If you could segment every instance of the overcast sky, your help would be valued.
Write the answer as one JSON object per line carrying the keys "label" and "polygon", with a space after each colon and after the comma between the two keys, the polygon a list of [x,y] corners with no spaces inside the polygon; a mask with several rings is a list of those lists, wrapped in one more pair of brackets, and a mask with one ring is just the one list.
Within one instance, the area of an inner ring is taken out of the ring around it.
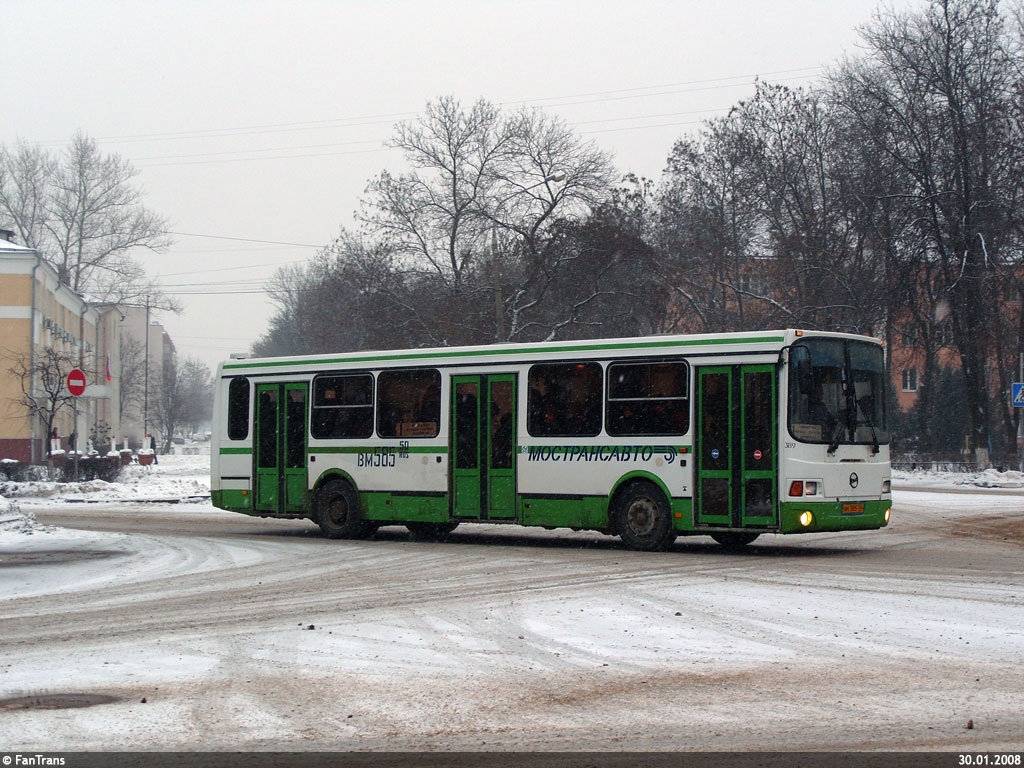
{"label": "overcast sky", "polygon": [[278,265],[305,261],[349,225],[368,179],[383,169],[403,171],[401,157],[382,146],[396,120],[415,118],[427,101],[451,93],[467,104],[481,97],[510,106],[535,105],[557,115],[615,157],[619,170],[658,179],[673,142],[752,92],[753,77],[798,86],[812,85],[843,54],[857,54],[857,27],[869,21],[879,4],[873,0],[759,2],[735,0],[621,0],[610,2],[459,2],[447,0],[123,2],[0,0],[0,143],[21,139],[59,150],[78,129],[135,164],[147,206],[170,220],[177,244],[166,253],[142,255],[149,271],[182,300],[184,313],[161,317],[182,355],[198,356],[212,367],[231,351],[245,350],[265,329],[273,308],[260,288]]}

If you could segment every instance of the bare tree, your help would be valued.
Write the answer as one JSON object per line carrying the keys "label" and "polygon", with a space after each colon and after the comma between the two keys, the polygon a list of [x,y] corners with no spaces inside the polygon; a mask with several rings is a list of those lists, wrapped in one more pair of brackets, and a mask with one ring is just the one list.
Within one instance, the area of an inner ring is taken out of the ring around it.
{"label": "bare tree", "polygon": [[[658,198],[659,219],[652,237],[663,254],[658,271],[675,296],[674,311],[667,315],[664,330],[713,331],[748,329],[767,322],[765,308],[770,287],[764,272],[765,257],[769,255],[762,236],[765,230],[755,197],[755,182],[752,176],[752,143],[734,113],[708,123],[698,137],[678,141],[671,151]],[[753,272],[761,279],[757,286],[742,276]]]}
{"label": "bare tree", "polygon": [[129,413],[138,413],[143,400],[145,381],[145,343],[126,334],[122,334],[120,339],[119,356],[120,361],[119,374],[119,399],[118,406],[121,421],[125,421]]}
{"label": "bare tree", "polygon": [[[536,302],[527,289],[546,273],[539,260],[544,234],[559,216],[582,215],[610,194],[611,168],[608,156],[574,135],[564,124],[537,111],[523,110],[507,115],[484,100],[466,110],[452,97],[428,104],[425,116],[420,121],[398,124],[391,145],[402,150],[414,171],[397,176],[386,172],[371,181],[360,217],[369,236],[376,238],[395,259],[394,266],[406,274],[395,283],[410,291],[400,302],[428,337],[428,343],[465,343],[512,338],[517,334],[516,318]],[[450,313],[443,307],[486,308],[489,301],[494,311]],[[424,294],[438,301],[414,301],[418,287],[431,286]]]}
{"label": "bare tree", "polygon": [[1019,187],[1020,169],[1007,145],[1020,144],[1008,119],[1007,98],[1018,72],[1007,55],[1002,21],[996,0],[935,0],[921,13],[883,12],[863,32],[867,57],[846,63],[837,78],[850,120],[863,126],[876,151],[887,156],[909,179],[901,197],[914,213],[914,233],[925,244],[922,254],[930,272],[917,275],[917,280],[932,277],[944,296],[954,343],[962,363],[973,444],[978,462],[986,463],[992,427],[988,361],[996,349],[997,325],[990,303],[1010,250],[1007,238],[1020,214],[1005,203],[1015,198],[1012,188]]}
{"label": "bare tree", "polygon": [[135,249],[165,250],[171,244],[166,221],[142,205],[142,193],[131,183],[137,172],[130,162],[115,154],[103,155],[95,141],[78,133],[61,156],[53,157],[41,150],[21,143],[12,151],[0,147],[0,223],[13,227],[24,244],[37,250],[57,269],[60,279],[75,291],[105,303],[129,302],[145,295],[156,297],[155,305],[175,310],[177,306],[148,281],[139,262],[132,256]]}
{"label": "bare tree", "polygon": [[209,418],[213,400],[213,380],[209,368],[199,360],[190,357],[180,361],[175,357],[164,365],[162,379],[153,399],[153,421],[162,435],[164,452],[169,451],[175,434],[183,430],[195,431],[201,422]]}
{"label": "bare tree", "polygon": [[72,406],[75,398],[66,387],[67,376],[75,366],[76,360],[69,354],[47,347],[33,357],[23,354],[9,352],[5,355],[11,362],[10,374],[19,382],[20,395],[13,400],[24,409],[26,420],[37,421],[42,430],[49,455],[49,438],[53,433],[55,421],[61,411]]}
{"label": "bare tree", "polygon": [[46,235],[48,191],[56,170],[55,160],[46,152],[38,147],[19,142],[12,151],[0,144],[0,219],[17,234],[19,241],[31,247],[41,247]]}

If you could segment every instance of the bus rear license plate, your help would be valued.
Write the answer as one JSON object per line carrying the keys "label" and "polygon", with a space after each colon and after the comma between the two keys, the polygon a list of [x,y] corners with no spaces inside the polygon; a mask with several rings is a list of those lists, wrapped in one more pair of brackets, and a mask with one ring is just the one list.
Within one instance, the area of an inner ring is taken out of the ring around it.
{"label": "bus rear license plate", "polygon": [[843,515],[858,515],[864,513],[864,503],[843,503],[841,513]]}

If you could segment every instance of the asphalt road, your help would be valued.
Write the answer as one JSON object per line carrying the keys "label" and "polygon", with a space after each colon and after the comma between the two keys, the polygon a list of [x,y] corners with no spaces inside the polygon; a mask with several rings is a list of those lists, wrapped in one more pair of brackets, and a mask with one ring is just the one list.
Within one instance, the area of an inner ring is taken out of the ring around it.
{"label": "asphalt road", "polygon": [[402,528],[385,528],[368,541],[327,541],[307,522],[256,520],[191,505],[55,505],[35,511],[41,523],[124,535],[77,547],[4,553],[0,571],[23,597],[0,596],[0,739],[8,748],[376,750],[1024,750],[1024,498],[902,492],[897,495],[893,523],[885,531],[762,538],[742,553],[725,553],[708,538],[680,539],[668,553],[636,553],[599,534],[464,525],[444,544],[413,541]]}

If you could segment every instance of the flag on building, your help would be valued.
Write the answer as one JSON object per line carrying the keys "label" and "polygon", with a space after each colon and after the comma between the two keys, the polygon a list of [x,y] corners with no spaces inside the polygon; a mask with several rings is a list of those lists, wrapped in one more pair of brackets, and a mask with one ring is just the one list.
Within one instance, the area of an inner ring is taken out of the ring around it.
{"label": "flag on building", "polygon": [[111,382],[112,378],[110,367],[110,357],[109,352],[106,356],[105,374],[107,382]]}

